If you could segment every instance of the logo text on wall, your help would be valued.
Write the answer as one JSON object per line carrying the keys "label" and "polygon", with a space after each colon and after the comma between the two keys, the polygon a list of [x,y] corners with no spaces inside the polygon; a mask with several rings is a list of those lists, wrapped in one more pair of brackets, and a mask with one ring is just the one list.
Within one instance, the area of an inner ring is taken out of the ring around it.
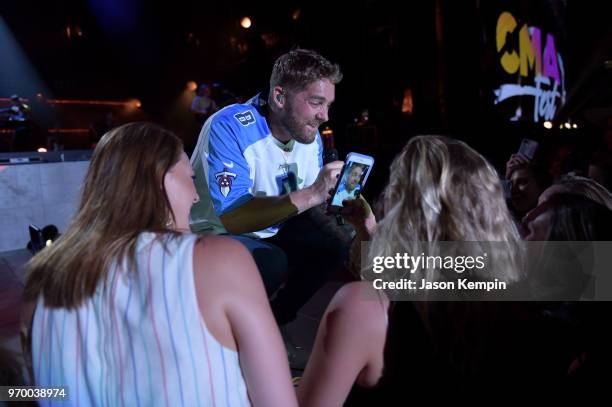
{"label": "logo text on wall", "polygon": [[[524,24],[519,28],[516,18],[509,12],[502,12],[498,19],[496,27],[496,44],[500,63],[506,74],[513,75],[519,74],[514,83],[506,83],[494,90],[495,98],[494,103],[498,104],[507,99],[519,96],[534,96],[533,121],[537,123],[540,119],[552,120],[558,108],[562,106],[565,102],[566,95],[564,66],[561,54],[557,52],[554,36],[549,32],[543,39],[542,29]],[[513,48],[511,42],[507,38],[515,34],[518,29],[518,50]],[[522,113],[519,108],[514,119],[519,119]]]}

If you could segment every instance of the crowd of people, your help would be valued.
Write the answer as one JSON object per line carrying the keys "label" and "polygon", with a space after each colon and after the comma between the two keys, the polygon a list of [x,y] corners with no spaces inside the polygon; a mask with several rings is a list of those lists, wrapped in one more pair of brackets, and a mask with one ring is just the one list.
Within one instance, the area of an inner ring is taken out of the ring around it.
{"label": "crowd of people", "polygon": [[[547,302],[396,301],[360,278],[374,257],[403,252],[419,253],[424,244],[440,242],[504,242],[515,248],[523,241],[610,241],[612,232],[612,194],[592,178],[566,174],[556,178],[541,161],[516,154],[510,157],[505,175],[511,186],[507,200],[498,173],[482,155],[460,140],[430,135],[412,137],[395,159],[376,214],[360,193],[364,167],[355,164],[345,181],[343,217],[352,227],[344,234],[328,233],[324,212],[344,163],[340,161],[323,162],[323,144],[317,128],[326,121],[342,76],[339,66],[313,51],[296,49],[278,58],[271,73],[269,89],[240,104],[218,109],[208,102],[196,149],[189,160],[177,136],[153,123],[129,123],[110,130],[98,141],[85,179],[77,214],[61,237],[29,262],[25,295],[24,344],[33,383],[39,386],[69,386],[72,405],[234,405],[293,406],[383,405],[416,398],[445,401],[526,397],[530,390],[543,395],[556,385],[555,396],[575,391],[590,395],[590,385],[603,376],[609,355],[602,327],[606,303]],[[321,320],[311,356],[303,358],[285,329],[305,303],[340,270],[353,266],[356,280],[345,285],[334,295]],[[507,253],[508,262],[495,277],[509,284],[519,284],[527,278],[516,253]],[[291,381],[290,367],[307,364],[296,392]],[[440,279],[440,273],[423,273],[420,278],[432,283]],[[486,280],[476,269],[469,277]]]}

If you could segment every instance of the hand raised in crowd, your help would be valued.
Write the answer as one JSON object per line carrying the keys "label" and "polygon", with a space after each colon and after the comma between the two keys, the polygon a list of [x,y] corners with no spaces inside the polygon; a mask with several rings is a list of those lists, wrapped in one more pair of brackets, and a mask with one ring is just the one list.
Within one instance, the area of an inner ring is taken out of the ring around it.
{"label": "hand raised in crowd", "polygon": [[510,158],[506,164],[506,168],[505,179],[509,179],[514,171],[519,168],[526,165],[530,164],[530,159],[524,155],[520,153],[515,153],[510,156]]}

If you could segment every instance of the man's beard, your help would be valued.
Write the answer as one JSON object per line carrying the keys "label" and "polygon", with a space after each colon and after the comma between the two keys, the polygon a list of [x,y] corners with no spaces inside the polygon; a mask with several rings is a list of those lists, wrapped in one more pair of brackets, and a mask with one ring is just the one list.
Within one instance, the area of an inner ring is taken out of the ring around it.
{"label": "man's beard", "polygon": [[[293,109],[290,104],[287,108],[286,116],[282,119],[282,123],[289,132],[294,140],[301,143],[306,144],[310,144],[314,142],[316,138],[316,134],[317,130],[321,123],[316,119],[312,122],[305,122],[307,123],[300,122],[294,118],[294,114]],[[306,127],[306,123],[311,125],[315,128],[312,131]]]}

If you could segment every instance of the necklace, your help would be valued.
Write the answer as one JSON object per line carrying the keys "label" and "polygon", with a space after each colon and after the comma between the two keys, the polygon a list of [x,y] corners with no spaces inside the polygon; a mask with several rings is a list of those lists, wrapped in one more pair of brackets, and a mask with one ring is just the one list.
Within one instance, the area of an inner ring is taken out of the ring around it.
{"label": "necklace", "polygon": [[280,150],[284,161],[284,164],[280,164],[278,168],[279,170],[283,171],[284,174],[288,174],[291,166],[288,161],[289,161],[289,155],[293,150],[294,144],[294,140],[290,140],[287,144],[282,144],[284,143],[278,142],[276,143]]}

